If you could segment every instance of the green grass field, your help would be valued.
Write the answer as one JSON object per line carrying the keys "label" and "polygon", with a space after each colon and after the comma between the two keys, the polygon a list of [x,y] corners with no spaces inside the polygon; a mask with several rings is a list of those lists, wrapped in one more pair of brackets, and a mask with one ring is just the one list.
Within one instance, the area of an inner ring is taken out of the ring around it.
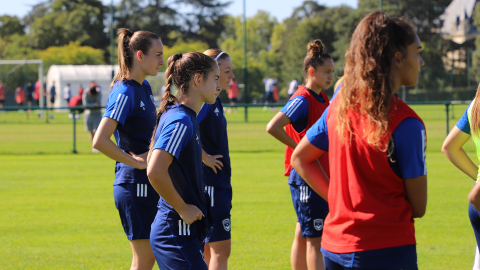
{"label": "green grass field", "polygon": [[[114,205],[112,187],[114,175],[114,162],[102,155],[90,153],[89,135],[84,131],[81,120],[77,125],[77,155],[72,154],[72,124],[65,113],[55,113],[49,124],[32,114],[26,119],[26,113],[10,112],[0,114],[0,250],[0,269],[128,269],[131,259],[131,252]],[[296,218],[292,205],[287,180],[283,175],[283,146],[265,133],[265,125],[274,114],[250,107],[249,124],[244,124],[242,109],[239,114],[228,114],[231,155],[233,168],[232,251],[229,269],[290,269],[289,258]],[[425,121],[427,127],[428,145],[429,198],[426,216],[416,221],[418,260],[420,269],[471,269],[475,250],[475,241],[468,217],[467,194],[474,183],[452,166],[439,150],[446,134],[444,105],[417,106],[413,107]],[[454,125],[467,106],[456,105],[450,128]],[[469,143],[465,148],[472,158],[475,154],[473,144]]]}

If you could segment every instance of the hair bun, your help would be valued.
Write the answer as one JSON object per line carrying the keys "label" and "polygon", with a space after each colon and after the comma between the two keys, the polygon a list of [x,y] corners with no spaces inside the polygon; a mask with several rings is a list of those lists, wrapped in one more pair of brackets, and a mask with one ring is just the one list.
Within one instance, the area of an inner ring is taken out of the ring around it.
{"label": "hair bun", "polygon": [[316,39],[308,44],[307,50],[308,50],[307,54],[311,57],[319,56],[326,52],[326,47],[320,39]]}
{"label": "hair bun", "polygon": [[178,53],[174,55],[173,56],[173,61],[176,61],[182,58],[183,54],[182,53]]}

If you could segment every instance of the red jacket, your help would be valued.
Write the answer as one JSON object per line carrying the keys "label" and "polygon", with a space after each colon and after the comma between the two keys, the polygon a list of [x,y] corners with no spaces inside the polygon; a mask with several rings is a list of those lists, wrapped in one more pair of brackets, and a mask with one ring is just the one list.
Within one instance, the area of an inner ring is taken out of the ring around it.
{"label": "red jacket", "polygon": [[[291,124],[287,125],[285,130],[288,135],[298,144],[305,135],[307,130],[319,119],[325,110],[329,105],[329,100],[325,93],[319,92],[326,102],[323,103],[319,102],[310,92],[305,86],[299,85],[297,90],[290,99],[292,99],[298,96],[302,96],[306,98],[308,102],[309,109],[308,122],[306,128],[300,132],[297,132]],[[285,176],[289,176],[292,168],[290,162],[293,149],[288,146],[285,146]],[[329,176],[329,164],[328,155],[326,152],[319,160],[327,176]]]}
{"label": "red jacket", "polygon": [[[337,99],[332,102],[327,117],[327,128],[329,136],[329,156],[331,173],[329,191],[329,214],[326,218],[322,241],[322,247],[328,251],[336,253],[346,253],[416,244],[413,218],[411,206],[407,200],[404,185],[404,180],[396,175],[389,165],[386,152],[382,152],[367,144],[363,137],[366,120],[357,111],[353,110],[346,115],[351,121],[353,136],[350,143],[343,144],[338,135],[335,120]],[[411,117],[422,121],[414,111],[398,98],[393,97],[390,110],[389,133],[391,134],[404,119]],[[346,134],[347,139],[351,134]]]}

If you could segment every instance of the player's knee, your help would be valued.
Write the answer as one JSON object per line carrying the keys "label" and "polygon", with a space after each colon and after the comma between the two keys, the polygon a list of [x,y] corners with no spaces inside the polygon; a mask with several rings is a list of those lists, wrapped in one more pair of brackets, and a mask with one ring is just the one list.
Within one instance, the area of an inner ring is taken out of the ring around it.
{"label": "player's knee", "polygon": [[212,256],[214,256],[219,260],[228,260],[229,257],[231,253],[231,248],[229,247],[225,247],[218,250],[214,250],[212,253]]}
{"label": "player's knee", "polygon": [[317,238],[307,238],[307,247],[312,248],[316,248],[316,249],[321,247],[321,239],[323,238],[319,237],[315,237]]}

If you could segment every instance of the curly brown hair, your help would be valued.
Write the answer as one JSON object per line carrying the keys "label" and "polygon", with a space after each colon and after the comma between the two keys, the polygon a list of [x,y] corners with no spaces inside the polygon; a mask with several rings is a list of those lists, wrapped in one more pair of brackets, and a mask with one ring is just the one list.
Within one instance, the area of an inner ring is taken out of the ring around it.
{"label": "curly brown hair", "polygon": [[414,42],[416,38],[415,30],[410,23],[402,19],[392,18],[379,10],[366,15],[358,25],[353,33],[350,46],[345,55],[345,67],[344,82],[337,98],[337,103],[336,128],[340,138],[345,142],[352,137],[351,119],[346,116],[353,111],[357,111],[366,122],[364,137],[369,145],[381,151],[386,151],[388,147],[388,140],[391,135],[388,130],[389,112],[394,91],[391,80],[392,65],[396,52],[405,52],[408,46]]}

